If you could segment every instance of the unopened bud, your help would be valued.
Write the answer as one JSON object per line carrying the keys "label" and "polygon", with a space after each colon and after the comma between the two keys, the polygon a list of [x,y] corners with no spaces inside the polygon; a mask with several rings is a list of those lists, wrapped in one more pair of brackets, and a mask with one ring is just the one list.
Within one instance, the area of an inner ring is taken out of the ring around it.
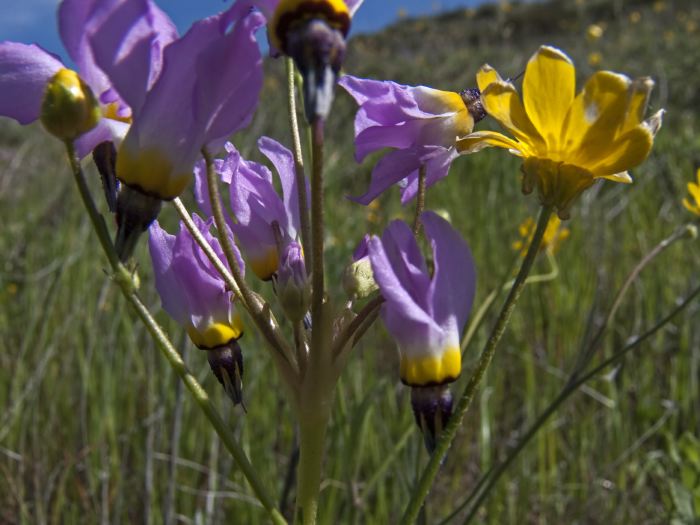
{"label": "unopened bud", "polygon": [[452,414],[453,408],[453,397],[447,385],[437,385],[439,386],[417,387],[411,388],[411,402],[414,414],[415,420],[423,435],[425,445],[429,453],[433,452],[441,434],[448,422]]}
{"label": "unopened bud", "polygon": [[43,99],[41,111],[41,120],[47,131],[62,140],[73,140],[95,127],[101,118],[100,107],[91,89],[79,76],[75,71],[64,68],[58,71],[48,83]]}
{"label": "unopened bud", "polygon": [[212,349],[207,350],[208,360],[212,371],[234,404],[243,404],[242,384],[243,368],[243,359],[241,349],[236,340],[233,340],[225,345]]}
{"label": "unopened bud", "polygon": [[311,295],[310,284],[306,270],[301,246],[296,242],[291,242],[284,249],[277,275],[276,290],[281,305],[288,318],[295,323],[301,321],[307,313],[309,308]]}
{"label": "unopened bud", "polygon": [[378,285],[374,279],[370,259],[366,256],[354,262],[346,267],[343,277],[343,287],[348,296],[360,299],[367,297],[378,289]]}

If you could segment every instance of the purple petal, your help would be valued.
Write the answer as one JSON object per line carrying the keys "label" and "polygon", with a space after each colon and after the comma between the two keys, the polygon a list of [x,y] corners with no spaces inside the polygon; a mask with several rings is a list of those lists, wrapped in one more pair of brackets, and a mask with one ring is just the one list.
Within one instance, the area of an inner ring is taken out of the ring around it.
{"label": "purple petal", "polygon": [[366,193],[358,197],[353,197],[350,199],[363,205],[367,205],[390,187],[405,178],[415,174],[421,165],[426,148],[417,148],[391,151],[387,154],[377,163],[372,172],[370,186]]}
{"label": "purple petal", "polygon": [[149,0],[103,0],[93,9],[87,22],[86,32],[96,64],[105,72],[120,95],[129,105],[134,113],[138,113],[146,100],[146,93],[157,77],[161,67],[161,57],[164,47],[178,37],[174,26],[168,17]]}
{"label": "purple petal", "polygon": [[64,67],[58,58],[34,44],[30,45],[12,42],[1,42],[0,47],[0,115],[15,119],[21,124],[27,124],[39,118],[45,90],[49,81],[58,71]]}
{"label": "purple petal", "polygon": [[159,226],[158,221],[154,221],[149,228],[149,247],[153,268],[156,288],[160,296],[163,307],[171,317],[180,323],[186,323],[188,318],[185,297],[172,268],[173,254],[173,249],[175,242],[175,236],[169,234]]}
{"label": "purple petal", "polygon": [[129,124],[120,121],[104,118],[102,118],[96,127],[79,137],[75,142],[76,150],[80,158],[83,158],[91,153],[96,146],[102,142],[107,141],[115,142],[115,148],[121,143],[129,128]]}
{"label": "purple petal", "polygon": [[357,261],[369,255],[368,248],[368,243],[370,238],[370,234],[365,234],[353,253],[352,257],[353,261]]}
{"label": "purple petal", "polygon": [[431,241],[434,263],[434,269],[431,290],[434,316],[437,322],[446,330],[451,326],[460,334],[471,309],[475,293],[476,283],[475,265],[469,247],[456,230],[446,221],[433,212],[427,211],[420,216],[427,236]]}
{"label": "purple petal", "polygon": [[[284,205],[288,220],[288,225],[287,232],[293,241],[301,230],[300,219],[300,212],[298,194],[296,179],[296,169],[292,153],[286,147],[274,140],[268,137],[261,137],[258,141],[258,148],[273,164],[280,178]],[[305,178],[305,189],[307,197],[307,204],[310,193],[308,182]]]}
{"label": "purple petal", "polygon": [[[455,148],[444,148],[437,146],[432,152],[423,156],[422,162],[426,167],[426,190],[448,175],[449,169],[453,160],[459,156]],[[401,203],[404,205],[416,196],[418,187],[418,173],[416,172],[409,176],[408,183],[401,193]]]}
{"label": "purple petal", "polygon": [[194,96],[195,106],[195,117],[202,122],[205,132],[204,143],[227,137],[249,124],[257,106],[263,81],[262,58],[254,32],[265,23],[264,17],[258,13],[252,13],[241,20],[237,20],[233,29],[229,34],[225,34],[226,26],[223,21],[223,17],[210,19],[216,26],[218,38],[209,44],[198,57],[196,65],[197,77]]}
{"label": "purple petal", "polygon": [[347,6],[351,16],[355,16],[354,15],[357,10],[363,4],[364,0],[345,0],[345,2]]}

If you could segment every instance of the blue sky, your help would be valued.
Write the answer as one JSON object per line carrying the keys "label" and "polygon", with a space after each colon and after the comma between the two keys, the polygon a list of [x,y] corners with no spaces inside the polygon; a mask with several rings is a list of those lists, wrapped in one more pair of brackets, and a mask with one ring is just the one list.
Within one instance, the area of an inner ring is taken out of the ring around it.
{"label": "blue sky", "polygon": [[[55,13],[59,0],[0,0],[0,40],[10,40],[28,43],[36,43],[67,58],[57,33]],[[462,7],[475,6],[484,0],[366,0],[353,21],[353,33],[375,31],[397,20],[399,11],[402,10],[410,16],[424,15]],[[231,3],[220,0],[157,0],[158,5],[168,13],[177,25],[182,34],[194,20],[213,14]]]}

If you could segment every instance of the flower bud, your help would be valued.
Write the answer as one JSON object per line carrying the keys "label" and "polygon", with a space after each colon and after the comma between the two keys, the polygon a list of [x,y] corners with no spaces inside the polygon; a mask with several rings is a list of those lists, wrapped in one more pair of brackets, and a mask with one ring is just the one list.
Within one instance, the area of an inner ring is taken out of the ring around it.
{"label": "flower bud", "polygon": [[345,291],[349,297],[361,299],[366,297],[378,289],[378,286],[374,279],[371,263],[368,256],[368,245],[369,235],[365,235],[353,254],[353,263],[348,266],[344,271],[342,283]]}
{"label": "flower bud", "polygon": [[58,71],[50,80],[45,91],[40,116],[43,124],[47,131],[62,140],[73,140],[96,126],[101,117],[99,104],[90,88],[78,75],[75,71],[64,68]]}
{"label": "flower bud", "polygon": [[304,80],[303,92],[306,117],[309,122],[327,117],[333,98],[333,91],[345,54],[345,39],[350,26],[350,15],[346,5],[342,0],[318,0],[303,2],[283,1],[278,6],[270,23],[272,43],[293,59]]}
{"label": "flower bud", "polygon": [[439,386],[417,387],[411,388],[411,402],[414,414],[415,420],[423,435],[425,445],[429,453],[432,453],[443,429],[447,424],[452,414],[453,408],[453,397],[449,388],[445,385],[437,385]]}
{"label": "flower bud", "polygon": [[281,262],[277,274],[276,290],[281,305],[288,318],[295,323],[301,321],[309,310],[311,293],[310,284],[306,270],[301,246],[296,242],[291,242],[284,249]]}
{"label": "flower bud", "polygon": [[243,368],[243,359],[241,349],[236,340],[232,340],[228,343],[217,348],[207,350],[208,360],[212,371],[234,404],[243,404],[242,386]]}

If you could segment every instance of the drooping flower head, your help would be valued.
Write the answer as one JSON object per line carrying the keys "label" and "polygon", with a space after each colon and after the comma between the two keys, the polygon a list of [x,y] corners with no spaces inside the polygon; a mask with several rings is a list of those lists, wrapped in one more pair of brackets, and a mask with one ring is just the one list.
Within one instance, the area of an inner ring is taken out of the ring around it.
{"label": "drooping flower head", "polygon": [[[212,370],[235,404],[241,402],[241,384],[243,372],[243,358],[237,340],[243,335],[243,325],[240,315],[234,307],[232,290],[227,289],[225,282],[206,255],[182,223],[178,235],[169,235],[156,221],[149,228],[149,247],[154,271],[156,288],[160,296],[163,308],[170,316],[185,328],[191,340],[198,348],[206,350]],[[227,263],[219,242],[210,232],[213,220],[204,221],[193,214],[194,223],[225,266]],[[244,271],[243,262],[235,246],[234,250],[240,269]]]}
{"label": "drooping flower head", "polygon": [[503,80],[494,69],[487,65],[476,75],[485,110],[512,134],[513,138],[491,131],[475,132],[457,142],[460,152],[469,153],[491,146],[504,148],[523,159],[523,192],[528,193],[537,187],[541,203],[555,207],[561,219],[568,218],[573,200],[600,178],[626,183],[633,181],[627,171],[643,162],[651,150],[654,136],[661,124],[663,109],[647,120],[643,120],[653,82],[648,78],[641,78],[633,81],[623,75],[607,71],[600,71],[591,76],[580,93],[576,94],[574,65],[564,52],[544,45],[530,58],[524,75],[522,101],[512,83]]}
{"label": "drooping flower head", "polygon": [[688,210],[696,215],[700,216],[700,167],[696,173],[696,177],[697,183],[691,182],[687,183],[687,189],[690,196],[683,199],[683,204]]}
{"label": "drooping flower head", "polygon": [[472,132],[475,121],[483,118],[483,114],[477,107],[474,90],[465,90],[463,94],[439,90],[423,86],[407,86],[388,81],[368,80],[345,75],[338,82],[355,100],[360,106],[355,119],[355,159],[361,163],[368,154],[386,147],[395,149],[383,157],[373,169],[369,189],[365,194],[352,200],[366,205],[394,184],[404,180],[401,202],[405,203],[416,195],[418,187],[418,170],[423,165],[426,170],[426,187],[431,186],[447,175],[451,163],[458,155],[455,146],[457,139]]}
{"label": "drooping flower head", "polygon": [[351,16],[361,4],[362,0],[243,0],[238,2],[239,8],[258,7],[268,18],[268,36],[271,54],[283,53],[293,59],[304,80],[303,87],[304,105],[307,121],[312,122],[318,118],[325,119],[328,115],[333,98],[333,91],[345,54],[345,40],[350,28]]}
{"label": "drooping flower head", "polygon": [[431,275],[409,226],[401,221],[392,221],[381,238],[375,237],[370,238],[368,246],[374,277],[385,300],[380,315],[387,329],[397,343],[400,355],[400,377],[408,386],[421,387],[444,384],[456,380],[461,370],[460,335],[471,307],[475,291],[475,271],[473,259],[466,243],[447,221],[432,212],[423,212],[421,221],[432,248],[434,270]]}
{"label": "drooping flower head", "polygon": [[[184,225],[180,223],[180,230],[177,235],[169,235],[156,221],[150,226],[149,247],[154,270],[156,288],[161,298],[163,307],[169,315],[186,329],[193,343],[203,349],[211,349],[225,344],[241,337],[243,330],[242,322],[232,303],[232,292],[227,289],[223,279]],[[227,264],[219,242],[210,232],[213,218],[205,222],[195,214],[193,219],[197,227],[223,263]],[[241,268],[244,268],[240,256],[234,247]]]}
{"label": "drooping flower head", "polygon": [[151,4],[146,0],[99,0],[88,26],[88,39],[96,63],[106,73],[118,94],[131,108],[133,122],[117,153],[116,175],[124,185],[117,202],[118,231],[115,246],[122,260],[129,257],[139,235],[158,214],[161,200],[168,200],[178,196],[192,179],[193,167],[203,147],[220,141],[250,123],[262,84],[261,56],[254,33],[265,21],[259,13],[241,13],[232,9],[195,23],[183,37],[168,44],[162,52],[162,67],[154,74],[158,61],[154,59],[154,49],[158,47],[160,34],[152,17],[147,16]]}
{"label": "drooping flower head", "polygon": [[[230,187],[230,206],[236,221],[228,219],[228,224],[237,238],[252,270],[260,279],[269,280],[278,269],[281,255],[280,250],[297,239],[300,231],[300,221],[298,197],[293,156],[289,150],[271,138],[261,137],[258,141],[258,148],[272,163],[281,181],[282,197],[274,187],[271,171],[264,165],[244,159],[231,143],[225,145],[228,153],[225,159],[216,162],[216,169],[223,182]],[[195,170],[195,192],[198,204],[207,213],[211,213],[205,166],[200,163]]]}

